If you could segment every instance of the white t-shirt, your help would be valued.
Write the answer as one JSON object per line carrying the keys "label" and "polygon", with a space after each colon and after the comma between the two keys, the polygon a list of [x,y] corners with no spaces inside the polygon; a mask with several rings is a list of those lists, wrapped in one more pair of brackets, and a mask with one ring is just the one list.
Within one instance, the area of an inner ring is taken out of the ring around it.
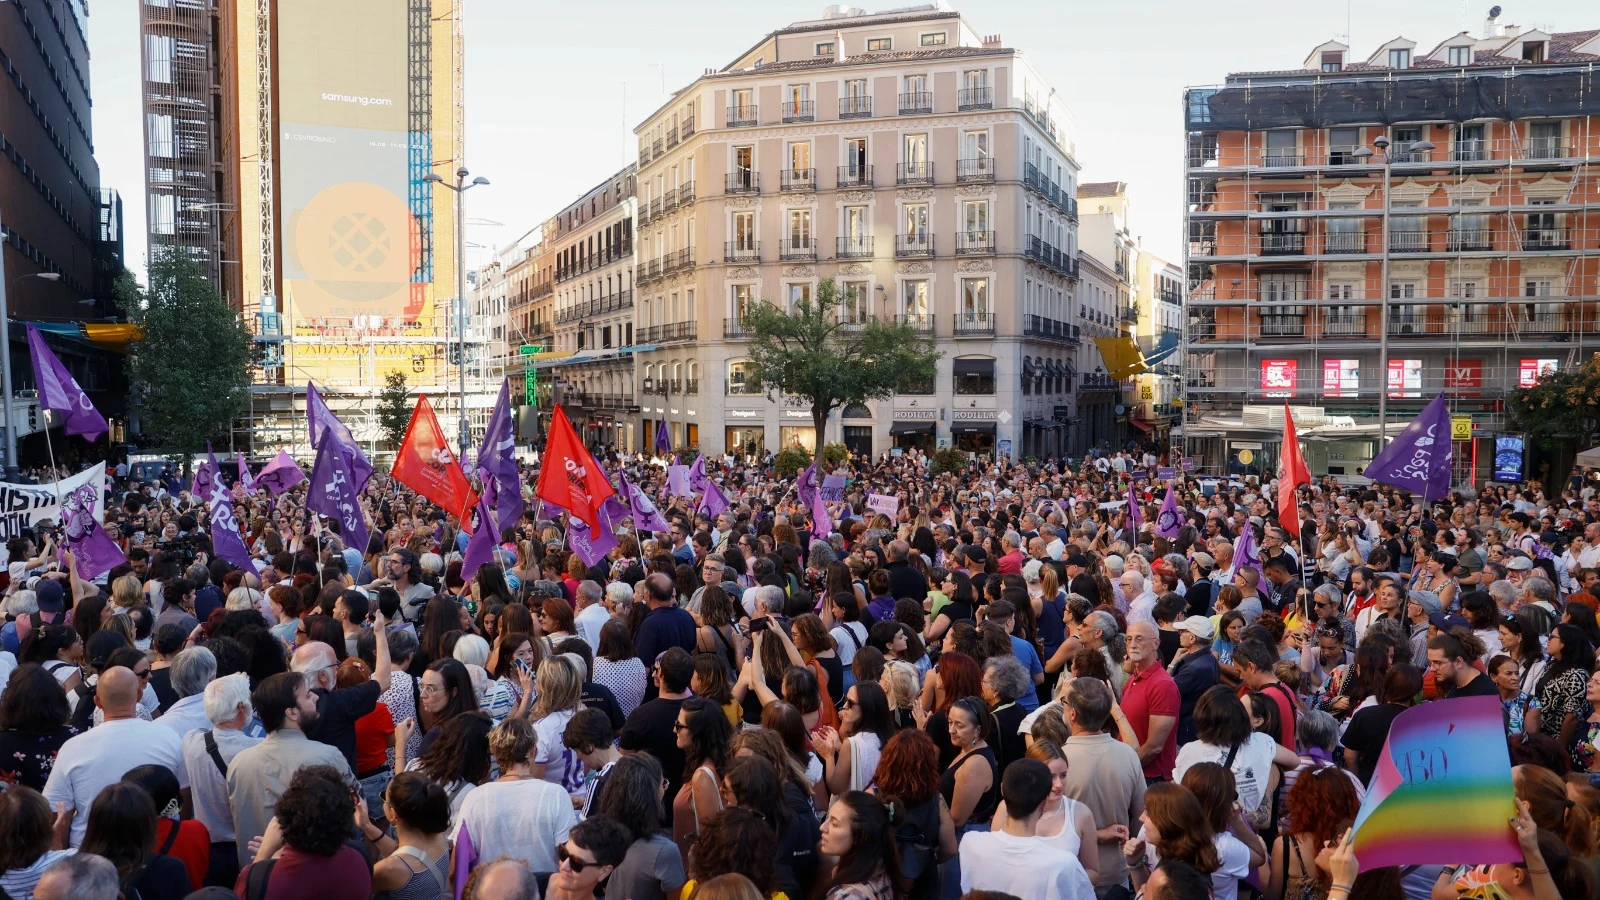
{"label": "white t-shirt", "polygon": [[962,837],[960,848],[961,893],[977,890],[998,891],[1033,900],[1095,900],[1094,888],[1077,857],[1042,842],[1037,838],[1016,836],[1001,832],[971,832]]}
{"label": "white t-shirt", "polygon": [[[1239,879],[1246,878],[1250,873],[1248,848],[1230,833],[1224,832],[1214,836],[1214,842],[1221,865],[1211,876],[1212,886],[1212,900],[1237,900]],[[1146,858],[1152,870],[1160,864],[1160,856],[1153,843],[1149,843],[1145,829],[1140,828],[1139,837],[1146,840]]]}
{"label": "white t-shirt", "polygon": [[[1276,754],[1277,743],[1271,736],[1253,732],[1245,743],[1241,744],[1230,768],[1234,775],[1240,805],[1246,815],[1253,813],[1264,799],[1268,788],[1268,781]],[[1225,764],[1231,748],[1202,742],[1197,740],[1183,745],[1178,752],[1172,777],[1174,781],[1180,781],[1187,770],[1196,763],[1209,762]]]}
{"label": "white t-shirt", "polygon": [[571,828],[576,822],[576,815],[568,794],[559,786],[543,780],[498,781],[482,785],[468,793],[459,813],[459,825],[467,830],[479,859],[491,860],[503,855],[524,862],[534,873],[552,873],[556,871],[555,847],[565,843]]}
{"label": "white t-shirt", "polygon": [[90,805],[103,788],[119,781],[130,770],[140,765],[153,764],[168,768],[176,774],[181,788],[188,788],[189,781],[179,736],[170,728],[136,718],[106,722],[68,740],[62,745],[42,793],[53,808],[60,802],[75,811],[71,831],[70,845],[76,847],[84,838]]}
{"label": "white t-shirt", "polygon": [[836,654],[842,666],[848,667],[852,664],[855,653],[861,648],[866,646],[867,638],[867,630],[861,622],[840,622],[829,632],[836,645]]}
{"label": "white t-shirt", "polygon": [[562,787],[570,793],[574,793],[581,789],[583,772],[581,763],[574,752],[564,747],[564,730],[575,714],[574,710],[565,710],[552,713],[532,723],[538,740],[533,762],[546,766],[544,780]]}

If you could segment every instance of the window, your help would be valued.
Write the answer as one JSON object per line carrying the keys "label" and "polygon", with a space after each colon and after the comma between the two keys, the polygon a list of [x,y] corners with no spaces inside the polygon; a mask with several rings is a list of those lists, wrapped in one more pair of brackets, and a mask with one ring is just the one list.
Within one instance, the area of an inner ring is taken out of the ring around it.
{"label": "window", "polygon": [[993,395],[995,391],[995,360],[991,358],[958,358],[953,361],[954,394],[963,396],[982,395]]}
{"label": "window", "polygon": [[1329,165],[1343,165],[1352,164],[1358,161],[1354,155],[1356,150],[1360,149],[1360,130],[1356,128],[1333,128],[1328,131]]}
{"label": "window", "polygon": [[907,166],[909,171],[920,172],[928,159],[928,135],[924,133],[903,135],[903,161]]}
{"label": "window", "polygon": [[789,210],[788,248],[797,251],[810,249],[812,245],[812,213],[810,209]]}
{"label": "window", "polygon": [[845,96],[855,100],[863,99],[868,96],[867,83],[866,79],[849,79],[844,82]]}
{"label": "window", "polygon": [[733,213],[732,228],[734,245],[736,250],[743,251],[755,251],[755,213],[751,211],[742,211]]}
{"label": "window", "polygon": [[988,232],[988,215],[989,205],[987,200],[977,200],[975,201],[964,201],[962,205],[962,214],[963,230],[970,235],[982,234]]}
{"label": "window", "polygon": [[1465,124],[1458,126],[1454,151],[1454,157],[1456,161],[1476,161],[1484,159],[1486,154],[1485,127],[1481,122],[1476,124]]}
{"label": "window", "polygon": [[737,118],[742,120],[754,117],[754,93],[752,89],[735,89],[733,93],[733,101],[732,105],[737,111]]}
{"label": "window", "polygon": [[847,281],[841,285],[841,321],[850,324],[863,324],[869,319],[870,283],[866,281]]}
{"label": "window", "polygon": [[792,178],[804,177],[805,173],[811,168],[810,155],[810,142],[795,142],[788,145],[789,165]]}
{"label": "window", "polygon": [[1406,69],[1410,68],[1411,56],[1411,50],[1406,48],[1391,48],[1388,53],[1388,66],[1392,69]]}
{"label": "window", "polygon": [[967,70],[962,73],[962,87],[969,90],[985,89],[988,85],[988,74],[987,70],[981,69],[976,70]]}
{"label": "window", "polygon": [[835,43],[831,42],[820,42],[815,45],[814,51],[814,55],[818,57],[830,57],[835,55]]}
{"label": "window", "polygon": [[929,315],[929,282],[925,280],[903,281],[903,315],[916,321]]}
{"label": "window", "polygon": [[892,38],[884,37],[882,38],[869,38],[867,41],[867,52],[887,52],[892,50]]}
{"label": "window", "polygon": [[727,394],[732,395],[750,395],[759,393],[749,377],[749,371],[751,364],[747,361],[732,361],[728,363],[727,378]]}
{"label": "window", "polygon": [[869,235],[869,230],[867,218],[867,206],[846,206],[844,210],[844,235],[852,245],[860,245]]}
{"label": "window", "polygon": [[1546,51],[1546,44],[1542,41],[1525,42],[1522,46],[1522,59],[1529,62],[1536,63],[1541,63],[1545,61]]}
{"label": "window", "polygon": [[929,221],[929,206],[924,203],[905,204],[904,211],[904,234],[909,237],[922,237],[928,233]]}
{"label": "window", "polygon": [[927,33],[919,35],[919,42],[921,47],[927,47],[944,46],[947,42],[947,32],[938,32],[936,33]]}
{"label": "window", "polygon": [[961,314],[964,319],[971,320],[984,320],[989,312],[988,295],[989,280],[985,278],[963,279],[961,283]]}
{"label": "window", "polygon": [[962,158],[970,160],[980,159],[987,160],[990,155],[989,133],[986,129],[962,132]]}
{"label": "window", "polygon": [[905,91],[909,94],[920,94],[927,91],[927,75],[923,74],[905,76]]}
{"label": "window", "polygon": [[604,326],[602,329],[602,348],[612,348],[612,326]]}
{"label": "window", "polygon": [[1266,131],[1266,153],[1263,165],[1270,167],[1295,166],[1300,164],[1297,148],[1298,131],[1290,129]]}
{"label": "window", "polygon": [[1321,71],[1326,72],[1335,72],[1340,71],[1343,67],[1343,53],[1339,51],[1326,51],[1321,54]]}
{"label": "window", "polygon": [[868,163],[867,140],[863,138],[850,138],[845,140],[844,151],[844,164],[850,173],[859,177],[864,171]]}
{"label": "window", "polygon": [[1530,159],[1554,159],[1565,155],[1562,151],[1562,124],[1558,122],[1536,122],[1529,125],[1529,144],[1528,153]]}
{"label": "window", "polygon": [[742,322],[754,302],[754,286],[747,284],[735,284],[730,287],[732,317],[738,322]]}
{"label": "window", "polygon": [[812,285],[808,282],[803,283],[792,283],[787,286],[788,308],[792,314],[801,303],[809,303],[812,295]]}
{"label": "window", "polygon": [[1471,64],[1473,55],[1471,46],[1455,46],[1447,48],[1447,64],[1451,66],[1465,66]]}
{"label": "window", "polygon": [[1300,273],[1263,273],[1258,280],[1261,309],[1261,326],[1263,336],[1299,336],[1303,334],[1304,302],[1308,294],[1308,276]]}

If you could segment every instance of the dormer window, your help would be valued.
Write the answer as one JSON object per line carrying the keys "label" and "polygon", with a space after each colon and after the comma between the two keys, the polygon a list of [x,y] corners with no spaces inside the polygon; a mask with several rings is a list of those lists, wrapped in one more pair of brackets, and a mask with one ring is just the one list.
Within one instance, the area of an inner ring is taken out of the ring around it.
{"label": "dormer window", "polygon": [[815,45],[815,57],[831,57],[835,55],[835,43],[831,42],[820,42]]}
{"label": "dormer window", "polygon": [[1334,72],[1341,71],[1343,67],[1344,55],[1341,51],[1322,52],[1320,59],[1320,67],[1322,72]]}
{"label": "dormer window", "polygon": [[1456,46],[1447,48],[1447,64],[1451,66],[1463,66],[1470,65],[1472,61],[1473,51],[1471,46]]}
{"label": "dormer window", "polygon": [[1411,50],[1408,48],[1393,48],[1388,51],[1388,67],[1392,69],[1406,69],[1410,68],[1411,60]]}
{"label": "dormer window", "polygon": [[1546,43],[1542,41],[1529,41],[1523,43],[1521,58],[1527,62],[1536,63],[1542,63],[1546,61]]}
{"label": "dormer window", "polygon": [[892,50],[892,38],[886,37],[881,38],[869,38],[867,42],[867,52],[888,52]]}

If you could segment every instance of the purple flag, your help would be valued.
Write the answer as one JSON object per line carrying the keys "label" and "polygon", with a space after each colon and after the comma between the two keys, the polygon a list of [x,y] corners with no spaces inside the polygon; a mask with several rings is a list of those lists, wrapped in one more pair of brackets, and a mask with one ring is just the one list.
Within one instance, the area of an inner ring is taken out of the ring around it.
{"label": "purple flag", "polygon": [[[240,534],[234,513],[231,499],[220,477],[213,477],[210,494],[204,498],[210,513],[210,529],[213,548],[217,556],[230,562],[249,573],[255,573],[253,562]],[[207,463],[213,472],[219,471],[215,456],[208,442],[208,458]],[[365,550],[364,544],[360,549]]]}
{"label": "purple flag", "polygon": [[663,419],[658,422],[658,426],[654,438],[654,446],[660,453],[663,457],[672,453],[672,445],[670,433],[667,421]]}
{"label": "purple flag", "polygon": [[669,497],[691,497],[694,492],[691,488],[689,477],[690,467],[676,464],[667,466],[667,492]]}
{"label": "purple flag", "polygon": [[1140,501],[1134,483],[1130,482],[1127,497],[1127,519],[1129,527],[1136,529],[1143,523],[1143,513]]}
{"label": "purple flag", "polygon": [[693,507],[693,511],[703,511],[709,517],[713,518],[730,507],[730,501],[720,487],[713,482],[707,480],[705,484],[705,490]]}
{"label": "purple flag", "polygon": [[97,487],[93,481],[80,486],[61,499],[61,519],[64,537],[63,546],[72,550],[77,575],[86,580],[95,578],[126,562],[126,556],[104,531],[95,514]]}
{"label": "purple flag", "polygon": [[66,434],[80,435],[92,443],[108,430],[108,424],[60,360],[48,347],[35,327],[30,324],[26,330],[39,402],[42,408],[56,412],[64,417]]}
{"label": "purple flag", "polygon": [[1235,542],[1234,553],[1234,566],[1236,571],[1240,569],[1251,568],[1255,569],[1259,572],[1262,568],[1255,542],[1253,527],[1250,523],[1246,522]]}
{"label": "purple flag", "polygon": [[808,510],[813,520],[813,535],[824,537],[833,530],[834,523],[827,508],[823,489],[818,485],[816,460],[814,460],[801,475],[796,487],[797,496]]}
{"label": "purple flag", "polygon": [[796,495],[802,505],[808,508],[815,502],[819,495],[819,490],[816,475],[816,462],[814,458],[810,465],[800,473],[796,483]]}
{"label": "purple flag", "polygon": [[287,451],[280,450],[279,454],[265,466],[256,479],[256,484],[267,489],[272,496],[277,496],[296,485],[306,480],[306,476]]}
{"label": "purple flag", "polygon": [[709,481],[706,471],[705,454],[699,454],[687,472],[688,485],[691,491],[697,493],[704,491]]}
{"label": "purple flag", "polygon": [[254,481],[245,458],[242,454],[236,457],[239,479],[239,481],[247,492],[253,493],[255,489]]}
{"label": "purple flag", "polygon": [[373,472],[373,467],[364,455],[349,429],[333,414],[313,385],[307,382],[307,416],[313,449],[318,449],[325,436],[331,435],[338,444],[345,459],[345,468],[354,479],[354,489],[358,491],[366,484]]}
{"label": "purple flag", "polygon": [[568,516],[567,543],[586,565],[591,567],[603,560],[608,552],[618,544],[617,536],[608,528],[603,525],[599,528],[591,531],[585,523],[575,517]]}
{"label": "purple flag", "polygon": [[1441,391],[1398,436],[1379,452],[1362,473],[1369,479],[1421,494],[1424,503],[1443,498],[1450,490],[1453,448],[1450,436],[1450,418],[1445,396]]}
{"label": "purple flag", "polygon": [[367,526],[359,505],[357,488],[347,465],[347,460],[335,441],[325,441],[318,451],[307,499],[307,508],[339,521],[345,545],[365,551],[369,541]]}
{"label": "purple flag", "polygon": [[635,528],[647,532],[670,531],[670,524],[661,514],[658,509],[641,488],[631,483],[623,471],[621,478],[622,493],[626,496],[634,522]]}
{"label": "purple flag", "polygon": [[511,424],[508,381],[503,381],[497,403],[489,421],[477,459],[477,468],[483,491],[495,516],[488,524],[496,525],[490,530],[496,535],[514,523],[522,514],[525,507],[522,495],[519,469],[514,455],[515,439]]}
{"label": "purple flag", "polygon": [[492,514],[486,494],[480,495],[477,511],[478,521],[465,549],[462,560],[461,575],[462,579],[470,579],[482,565],[492,563],[495,544],[494,531],[490,517]]}
{"label": "purple flag", "polygon": [[846,477],[842,475],[827,475],[822,480],[819,494],[822,501],[829,503],[838,503],[844,501],[844,494],[847,483]]}
{"label": "purple flag", "polygon": [[1176,538],[1181,531],[1183,520],[1178,510],[1176,492],[1174,488],[1169,484],[1163,503],[1156,522],[1156,534],[1171,539]]}
{"label": "purple flag", "polygon": [[614,531],[619,523],[630,516],[631,512],[621,500],[618,494],[613,494],[601,507],[599,513],[607,527]]}
{"label": "purple flag", "polygon": [[209,500],[217,479],[216,467],[212,461],[208,460],[201,463],[196,469],[191,490],[192,496],[202,504],[209,505]]}

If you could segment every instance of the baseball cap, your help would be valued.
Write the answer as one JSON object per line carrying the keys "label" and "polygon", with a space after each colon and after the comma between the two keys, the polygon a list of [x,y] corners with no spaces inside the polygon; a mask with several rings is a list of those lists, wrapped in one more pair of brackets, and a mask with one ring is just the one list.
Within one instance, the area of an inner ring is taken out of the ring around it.
{"label": "baseball cap", "polygon": [[1216,632],[1209,618],[1204,616],[1189,616],[1174,623],[1174,627],[1181,631],[1186,631],[1203,640],[1212,640]]}
{"label": "baseball cap", "polygon": [[53,578],[41,578],[35,588],[36,600],[40,612],[57,613],[64,609],[65,592],[60,580]]}
{"label": "baseball cap", "polygon": [[1202,570],[1209,572],[1215,568],[1216,564],[1214,558],[1208,553],[1196,551],[1191,557],[1191,561],[1201,567]]}
{"label": "baseball cap", "polygon": [[1508,571],[1527,571],[1533,569],[1533,564],[1531,560],[1526,557],[1517,557],[1510,560],[1507,564]]}
{"label": "baseball cap", "polygon": [[1437,612],[1430,615],[1429,620],[1432,625],[1443,632],[1449,632],[1458,627],[1471,628],[1470,624],[1466,619],[1455,615]]}

